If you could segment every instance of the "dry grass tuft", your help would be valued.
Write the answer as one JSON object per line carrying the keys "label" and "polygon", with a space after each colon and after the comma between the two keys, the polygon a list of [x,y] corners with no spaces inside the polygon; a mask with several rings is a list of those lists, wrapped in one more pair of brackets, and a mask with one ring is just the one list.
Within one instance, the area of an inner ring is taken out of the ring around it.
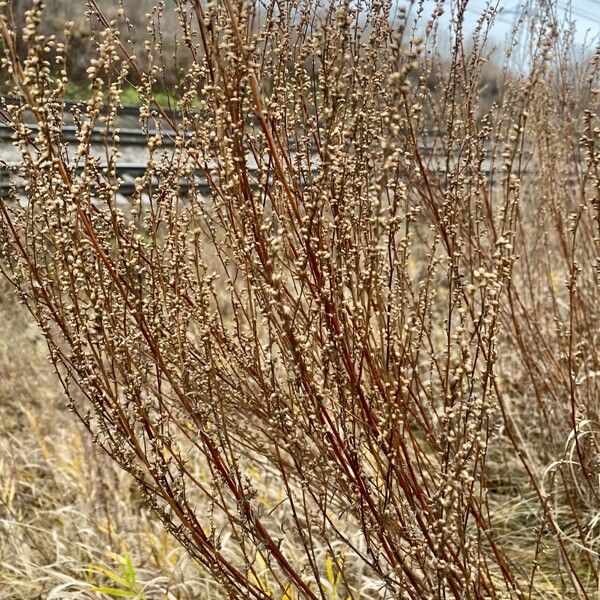
{"label": "dry grass tuft", "polygon": [[112,596],[92,590],[104,586],[128,589],[101,570],[123,576],[123,559],[130,557],[135,571],[132,588],[140,591],[139,598],[203,598],[220,597],[206,576],[149,514],[131,477],[114,466],[106,455],[98,451],[73,420],[66,406],[59,384],[48,362],[46,345],[33,325],[30,315],[16,303],[13,292],[2,285],[0,313],[0,588],[3,599],[28,599],[107,598]]}

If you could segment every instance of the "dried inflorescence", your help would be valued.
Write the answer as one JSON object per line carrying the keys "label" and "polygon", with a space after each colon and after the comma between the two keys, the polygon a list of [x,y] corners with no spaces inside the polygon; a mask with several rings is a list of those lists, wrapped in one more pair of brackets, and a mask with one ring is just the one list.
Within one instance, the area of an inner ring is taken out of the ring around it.
{"label": "dried inflorescence", "polygon": [[[450,15],[453,28],[449,61],[441,53],[437,36],[444,10],[440,5],[419,35],[424,6],[413,7],[417,20],[390,2],[274,3],[178,1],[175,9],[160,4],[148,13],[148,40],[143,69],[123,39],[124,11],[109,22],[92,0],[88,12],[98,27],[96,57],[89,64],[90,100],[74,112],[78,143],[74,150],[62,136],[69,57],[69,27],[62,42],[39,35],[42,2],[34,3],[22,32],[14,31],[6,12],[0,23],[11,92],[24,100],[3,110],[20,156],[16,171],[23,182],[1,203],[3,268],[40,325],[71,406],[100,446],[139,483],[148,504],[188,552],[211,572],[231,597],[369,598],[524,597],[537,593],[544,545],[554,544],[568,585],[580,596],[596,586],[595,537],[578,513],[597,506],[599,463],[594,430],[597,416],[598,202],[597,56],[573,68],[560,45],[569,32],[558,32],[551,5],[541,1],[524,72],[503,71],[497,103],[484,106],[483,82],[494,9],[481,17],[469,49],[464,34],[464,3]],[[132,77],[139,82],[141,127],[147,132],[145,167],[126,203],[120,202],[118,109],[122,87]],[[524,564],[495,533],[494,499],[512,485],[525,486],[538,533],[534,558]],[[176,10],[189,62],[177,71],[176,114],[153,99],[165,65],[160,22],[165,10]],[[97,127],[107,134],[100,153],[91,140]],[[266,472],[278,495],[260,496]],[[28,50],[23,63],[14,49],[17,35]],[[222,552],[223,540],[234,540],[237,554]],[[47,56],[56,53],[57,77]]]}

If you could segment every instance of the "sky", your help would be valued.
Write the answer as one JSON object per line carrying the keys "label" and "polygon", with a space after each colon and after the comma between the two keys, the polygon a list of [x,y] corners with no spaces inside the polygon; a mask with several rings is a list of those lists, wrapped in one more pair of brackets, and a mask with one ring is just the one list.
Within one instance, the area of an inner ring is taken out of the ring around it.
{"label": "sky", "polygon": [[[585,45],[586,49],[593,47],[600,41],[600,0],[570,0],[557,0],[558,9],[562,11],[561,18],[571,18],[575,24],[575,43],[580,46]],[[502,15],[497,17],[493,32],[496,42],[502,42],[510,30],[518,7],[522,4],[522,0],[499,0],[499,5],[502,9]],[[487,0],[470,0],[465,21],[467,29],[473,27],[477,19],[485,9],[487,5]],[[435,4],[435,0],[426,0],[426,6],[433,10]],[[451,0],[446,0],[447,5],[451,5]],[[566,12],[570,8],[570,12]]]}

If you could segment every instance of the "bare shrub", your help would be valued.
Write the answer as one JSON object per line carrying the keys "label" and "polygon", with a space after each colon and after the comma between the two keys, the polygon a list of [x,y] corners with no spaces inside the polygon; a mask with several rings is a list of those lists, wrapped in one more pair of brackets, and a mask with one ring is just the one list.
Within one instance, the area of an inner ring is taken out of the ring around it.
{"label": "bare shrub", "polygon": [[[59,66],[68,62],[68,45],[38,35],[42,3],[34,3],[21,36],[28,58],[19,62],[9,18],[0,20],[6,68],[25,104],[4,108],[21,158],[15,172],[25,183],[25,202],[17,185],[1,205],[4,271],[40,325],[71,406],[98,445],[136,479],[146,501],[167,529],[233,598],[471,598],[532,597],[561,589],[575,597],[589,597],[598,586],[596,526],[599,462],[596,441],[599,366],[596,345],[598,314],[598,55],[574,62],[568,25],[558,25],[555,2],[539,1],[521,72],[509,71],[510,45],[497,104],[482,106],[482,82],[495,10],[487,9],[468,44],[463,33],[465,2],[453,10],[450,62],[437,50],[442,8],[408,26],[408,15],[390,2],[321,4],[306,0],[289,3],[176,2],[181,39],[188,49],[191,64],[177,86],[179,118],[167,114],[152,100],[155,82],[168,67],[161,45],[161,5],[149,13],[146,69],[130,57],[116,21],[107,21],[93,0],[89,6],[103,26],[88,72],[92,98],[73,118],[79,129],[79,147],[68,146],[63,136],[65,75],[55,80],[46,57],[52,52]],[[132,72],[141,80],[141,126],[147,129],[147,167],[127,205],[120,204],[118,108],[121,89]],[[107,130],[103,153],[92,151],[92,128]]]}

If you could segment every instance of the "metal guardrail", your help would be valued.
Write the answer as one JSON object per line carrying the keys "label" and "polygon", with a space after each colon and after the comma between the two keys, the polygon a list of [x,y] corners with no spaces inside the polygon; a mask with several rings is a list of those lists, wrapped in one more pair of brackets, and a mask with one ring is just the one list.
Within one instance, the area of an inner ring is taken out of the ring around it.
{"label": "metal guardrail", "polygon": [[[136,178],[141,177],[147,170],[147,163],[122,163],[116,165],[116,175],[121,181],[117,192],[125,196],[130,196],[136,191]],[[12,189],[16,189],[19,192],[26,192],[26,182],[17,176],[15,177],[16,164],[5,163],[4,165],[0,163],[0,197]],[[180,179],[179,184],[179,193],[186,196],[193,187],[201,193],[208,193],[210,188],[205,178],[199,173],[194,176],[193,180],[190,178]],[[150,182],[152,189],[157,189],[159,185],[158,179],[154,176]],[[81,172],[84,167],[79,167],[76,171]]]}
{"label": "metal guardrail", "polygon": [[[117,140],[119,147],[147,147],[149,137],[160,136],[161,140],[161,147],[174,147],[176,143],[176,133],[171,130],[160,130],[152,129],[145,132],[138,128],[93,128],[89,139],[92,144],[112,143],[114,136],[119,136]],[[77,135],[79,128],[72,125],[64,125],[61,130],[63,141],[67,143],[78,143]],[[420,149],[422,156],[427,158],[436,157],[445,157],[445,153],[429,145],[423,145]],[[8,125],[0,122],[0,142],[10,143],[12,141],[13,129]],[[28,128],[35,134],[40,130],[36,124],[27,124]],[[188,143],[192,141],[193,136],[188,134],[183,137]]]}
{"label": "metal guardrail", "polygon": [[[124,196],[131,196],[136,190],[136,178],[143,176],[146,172],[148,167],[146,162],[140,163],[121,163],[116,165],[116,177],[121,181],[117,192]],[[17,175],[18,165],[14,163],[0,163],[0,198],[13,188],[20,193],[26,193],[26,182]],[[180,194],[184,196],[194,189],[202,194],[210,194],[210,186],[199,169],[193,177],[179,179],[178,185]],[[445,168],[440,163],[429,167],[427,172],[442,176],[446,173]],[[495,173],[499,178],[503,175],[498,168],[492,168],[488,167],[482,167],[480,172],[487,177]],[[150,182],[150,188],[157,189],[160,183],[157,177],[153,176]],[[539,174],[539,170],[531,169],[522,170],[521,175],[527,174],[532,175]],[[258,176],[258,169],[254,167],[248,169],[250,176]],[[80,173],[83,169],[82,165],[75,170]],[[312,173],[316,173],[318,169],[314,167]]]}
{"label": "metal guardrail", "polygon": [[[160,135],[162,141],[160,146],[168,148],[175,146],[175,132],[168,130],[149,130],[145,132],[138,128],[93,128],[89,139],[92,144],[118,143],[119,148],[134,147],[142,148],[148,146],[148,138]],[[144,161],[140,163],[124,163],[117,165],[117,175],[122,182],[118,192],[124,195],[131,195],[135,190],[135,178],[146,173],[147,165]],[[426,139],[420,151],[426,162],[427,169],[440,175],[445,173],[445,153],[442,148],[436,147],[435,138]],[[6,192],[11,186],[15,186],[20,190],[25,190],[25,182],[14,176],[17,165],[4,164],[0,163],[0,192]],[[180,181],[180,193],[187,194],[193,186],[202,193],[209,191],[209,186],[199,172],[193,179]],[[61,132],[63,140],[67,143],[78,143],[77,135],[80,129],[74,125],[63,125]],[[0,142],[8,143],[12,141],[13,130],[9,125],[0,123]],[[139,106],[127,106],[121,109],[121,114],[135,115],[139,116]],[[23,101],[19,98],[0,96],[0,102],[18,104]],[[83,106],[84,102],[66,101],[65,105],[70,107]],[[492,175],[491,165],[480,169],[486,175]],[[33,124],[27,125],[34,134],[39,131],[38,125]],[[153,180],[152,187],[158,187],[158,180]],[[171,110],[172,115],[177,114]],[[115,141],[114,136],[119,136]],[[529,174],[533,170],[528,169]]]}
{"label": "metal guardrail", "polygon": [[[175,145],[175,132],[168,130],[149,130],[145,132],[137,128],[117,128],[116,130],[109,128],[94,128],[91,133],[90,140],[93,143],[101,143],[110,142],[114,135],[118,135],[118,142],[120,146],[147,146],[149,137],[160,135],[162,140],[162,146],[170,147]],[[63,140],[68,143],[78,143],[77,135],[79,128],[72,125],[64,125],[61,130]],[[13,129],[6,124],[0,123],[0,141],[10,142],[12,139]],[[35,133],[39,131],[39,127],[34,124],[27,124],[28,128]]]}
{"label": "metal guardrail", "polygon": [[[103,143],[114,134],[119,135],[119,145],[142,146],[147,145],[147,138],[159,134],[159,130],[149,130],[146,135],[140,128],[119,128],[118,132],[105,128],[93,128],[91,141],[97,143]],[[140,106],[126,105],[117,110],[117,116],[134,116],[139,118]],[[65,124],[62,128],[63,138],[66,142],[76,142],[77,127]],[[171,130],[161,130],[162,146],[173,146],[175,133]],[[0,96],[0,107],[4,103],[8,105],[19,105],[24,103],[24,99],[12,96]],[[11,128],[7,125],[0,122],[0,141],[7,141],[11,139]],[[70,112],[78,107],[85,108],[85,101],[69,100],[62,100],[65,106]],[[443,155],[437,148],[433,150],[427,143],[420,149],[425,156]],[[180,117],[182,112],[161,107],[166,116],[176,119]],[[426,135],[428,139],[434,139],[433,132],[427,131]],[[27,126],[33,131],[38,131],[37,125],[33,124]],[[107,112],[107,107],[103,106],[103,111]]]}
{"label": "metal guardrail", "polygon": [[[139,112],[140,107],[136,105],[124,105],[124,106],[117,108],[117,116],[134,116],[139,117],[140,111]],[[66,99],[61,101],[67,110],[72,111],[77,108],[85,108],[86,104],[86,100],[72,100]],[[26,101],[22,98],[11,96],[0,96],[0,105],[3,103],[7,105],[21,105]],[[160,106],[162,110],[167,116],[177,118],[181,113],[179,111]],[[103,114],[107,112],[107,108],[105,105],[102,109]]]}

